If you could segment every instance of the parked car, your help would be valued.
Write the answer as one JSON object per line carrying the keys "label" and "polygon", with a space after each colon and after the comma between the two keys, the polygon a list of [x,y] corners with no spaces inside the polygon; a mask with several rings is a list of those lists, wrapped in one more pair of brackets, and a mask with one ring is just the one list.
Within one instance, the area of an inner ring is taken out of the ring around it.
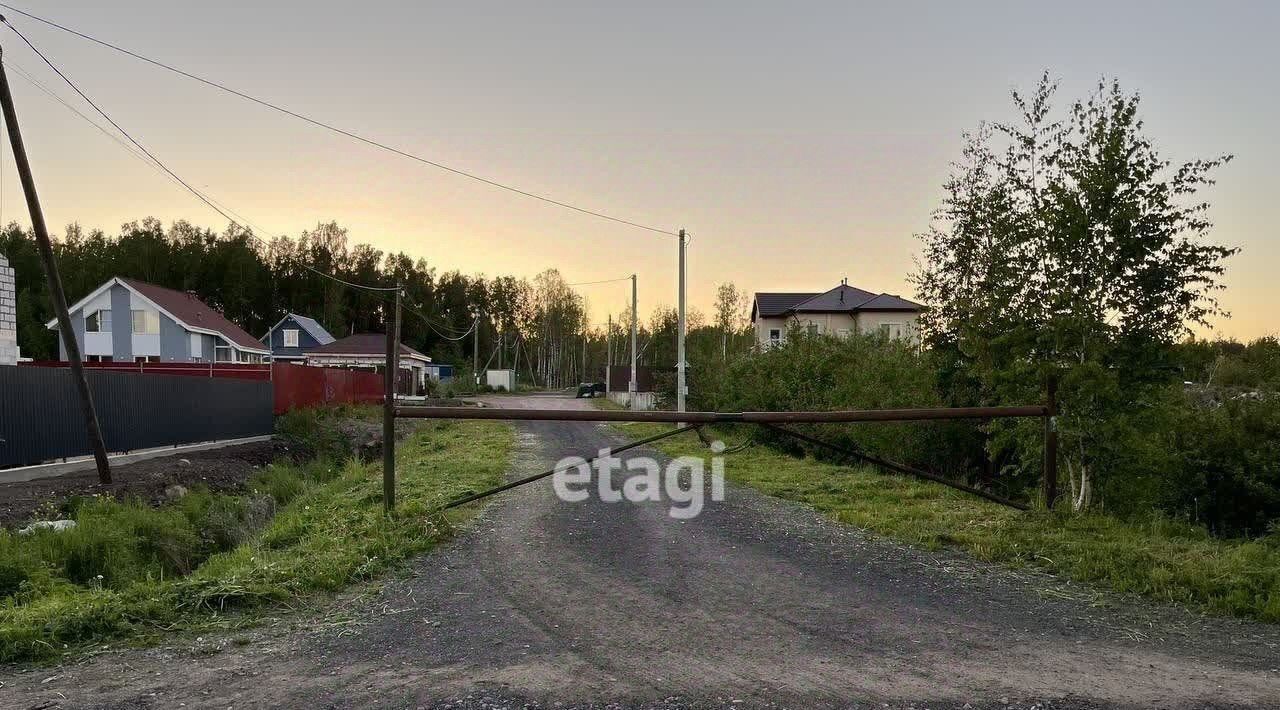
{"label": "parked car", "polygon": [[577,398],[591,398],[598,395],[603,396],[605,393],[605,387],[604,383],[598,382],[593,383],[579,383],[576,395]]}

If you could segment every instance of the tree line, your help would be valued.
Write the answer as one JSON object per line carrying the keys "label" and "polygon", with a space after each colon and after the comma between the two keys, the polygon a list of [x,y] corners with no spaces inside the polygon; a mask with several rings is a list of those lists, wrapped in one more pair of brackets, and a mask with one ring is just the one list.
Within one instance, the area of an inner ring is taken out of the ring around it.
{"label": "tree line", "polygon": [[[221,233],[180,220],[168,226],[149,218],[124,224],[115,235],[70,225],[54,246],[65,290],[73,303],[114,276],[125,276],[192,293],[253,335],[261,336],[288,311],[313,317],[338,339],[354,333],[383,332],[392,313],[390,294],[340,283],[380,287],[403,286],[402,342],[469,373],[477,348],[479,366],[517,368],[522,382],[538,386],[564,387],[580,380],[596,380],[612,349],[613,364],[629,363],[629,308],[612,316],[613,327],[590,321],[587,297],[571,288],[557,270],[549,269],[532,277],[471,275],[444,269],[402,252],[386,253],[366,243],[353,243],[346,229],[334,222],[321,223],[295,238],[281,236],[265,239],[234,223]],[[18,342],[24,356],[36,359],[57,359],[56,335],[43,325],[54,317],[33,234],[12,223],[0,232],[0,254],[7,255],[16,273]],[[722,357],[750,346],[746,328],[746,296],[732,284],[723,284],[713,324],[694,309],[689,314],[689,349],[700,357]],[[675,366],[676,314],[671,307],[660,306],[639,321],[639,363],[664,369]]]}

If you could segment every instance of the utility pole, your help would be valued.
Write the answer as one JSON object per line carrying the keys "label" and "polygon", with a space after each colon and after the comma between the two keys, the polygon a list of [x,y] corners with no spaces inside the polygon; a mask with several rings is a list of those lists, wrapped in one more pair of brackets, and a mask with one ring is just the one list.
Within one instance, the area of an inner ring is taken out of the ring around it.
{"label": "utility pole", "polygon": [[637,390],[637,338],[638,320],[637,297],[637,279],[636,274],[631,274],[632,286],[632,296],[631,303],[632,317],[630,337],[631,358],[630,365],[630,376],[628,388],[628,407],[634,409]]}
{"label": "utility pole", "polygon": [[608,322],[606,334],[606,355],[605,382],[606,388],[605,393],[606,399],[611,391],[612,344],[612,316],[610,312],[608,318]]}
{"label": "utility pole", "polygon": [[685,229],[680,229],[678,234],[679,240],[679,250],[678,265],[679,273],[677,357],[677,411],[682,412],[686,411],[686,397],[687,393],[686,372],[686,349],[685,345],[686,331],[686,233]]}
{"label": "utility pole", "polygon": [[383,469],[384,508],[387,513],[394,509],[395,501],[395,396],[397,383],[401,309],[401,288],[396,288],[394,314],[386,325],[386,344],[384,390],[383,446]]}
{"label": "utility pole", "polygon": [[475,392],[479,393],[480,379],[478,356],[479,356],[480,314],[477,312],[473,325],[473,373],[475,381]]}
{"label": "utility pole", "polygon": [[587,351],[588,347],[587,334],[584,329],[582,340],[582,382],[588,382],[592,378],[588,378],[587,373]]}
{"label": "utility pole", "polygon": [[73,378],[81,401],[87,434],[98,472],[100,484],[110,484],[112,480],[110,467],[90,388],[86,378],[80,351],[69,315],[65,293],[58,269],[16,116],[16,111],[5,71],[0,60],[0,100],[16,166],[25,195],[59,328],[60,337],[64,343]]}

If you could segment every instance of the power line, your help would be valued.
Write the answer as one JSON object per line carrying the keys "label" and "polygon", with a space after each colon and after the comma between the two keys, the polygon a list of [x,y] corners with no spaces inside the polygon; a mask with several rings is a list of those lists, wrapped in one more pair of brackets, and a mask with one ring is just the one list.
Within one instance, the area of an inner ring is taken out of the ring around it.
{"label": "power line", "polygon": [[216,205],[201,193],[182,179],[149,151],[91,99],[37,48],[15,27],[6,19],[0,18],[0,22],[6,25],[60,77],[85,101],[127,139],[166,172],[199,199],[230,222],[237,225],[241,222]]}
{"label": "power line", "polygon": [[440,163],[428,159],[297,112],[214,81],[140,54],[1,2],[0,6],[47,25],[174,73],[316,126],[397,155],[494,187],[602,219],[669,236],[679,236],[676,232],[647,225],[578,206],[525,190]]}
{"label": "power line", "polygon": [[564,284],[569,287],[602,284],[629,281],[632,276],[627,276],[625,277],[593,281],[577,282]]}
{"label": "power line", "polygon": [[[113,119],[73,82],[18,30],[1,16],[0,21],[16,33],[56,74],[143,154],[129,151],[141,159],[146,160],[163,170],[172,181],[184,188],[235,226],[248,226],[250,231],[245,235],[265,246],[270,244],[253,232],[266,232],[228,207],[223,206],[215,199],[192,186],[174,172]],[[103,127],[72,106],[29,74],[19,68],[20,73],[47,94],[87,121],[128,150],[127,146]],[[305,264],[299,264],[313,273],[351,287],[371,291],[395,291],[399,287],[378,287],[355,283],[324,272]]]}

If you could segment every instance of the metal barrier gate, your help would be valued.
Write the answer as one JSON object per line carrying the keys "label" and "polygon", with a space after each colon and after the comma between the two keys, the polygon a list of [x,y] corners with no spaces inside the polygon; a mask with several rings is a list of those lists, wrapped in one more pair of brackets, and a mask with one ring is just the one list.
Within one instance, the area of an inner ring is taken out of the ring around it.
{"label": "metal barrier gate", "polygon": [[[386,431],[393,431],[392,418],[598,422],[631,422],[672,423],[680,425],[666,432],[603,451],[587,460],[588,464],[602,458],[711,424],[755,424],[818,446],[900,473],[932,481],[1020,510],[1030,509],[1028,505],[925,471],[830,443],[783,426],[787,424],[817,423],[902,422],[965,419],[1038,418],[1043,420],[1044,454],[1042,493],[1046,507],[1052,508],[1057,496],[1057,477],[1056,384],[1050,379],[1046,404],[1023,406],[786,412],[763,411],[751,412],[688,412],[609,410],[579,410],[396,406],[389,396],[384,413]],[[555,468],[450,502],[443,509],[452,508],[546,478],[555,473]],[[388,511],[395,505],[394,444],[384,445],[384,503]]]}

